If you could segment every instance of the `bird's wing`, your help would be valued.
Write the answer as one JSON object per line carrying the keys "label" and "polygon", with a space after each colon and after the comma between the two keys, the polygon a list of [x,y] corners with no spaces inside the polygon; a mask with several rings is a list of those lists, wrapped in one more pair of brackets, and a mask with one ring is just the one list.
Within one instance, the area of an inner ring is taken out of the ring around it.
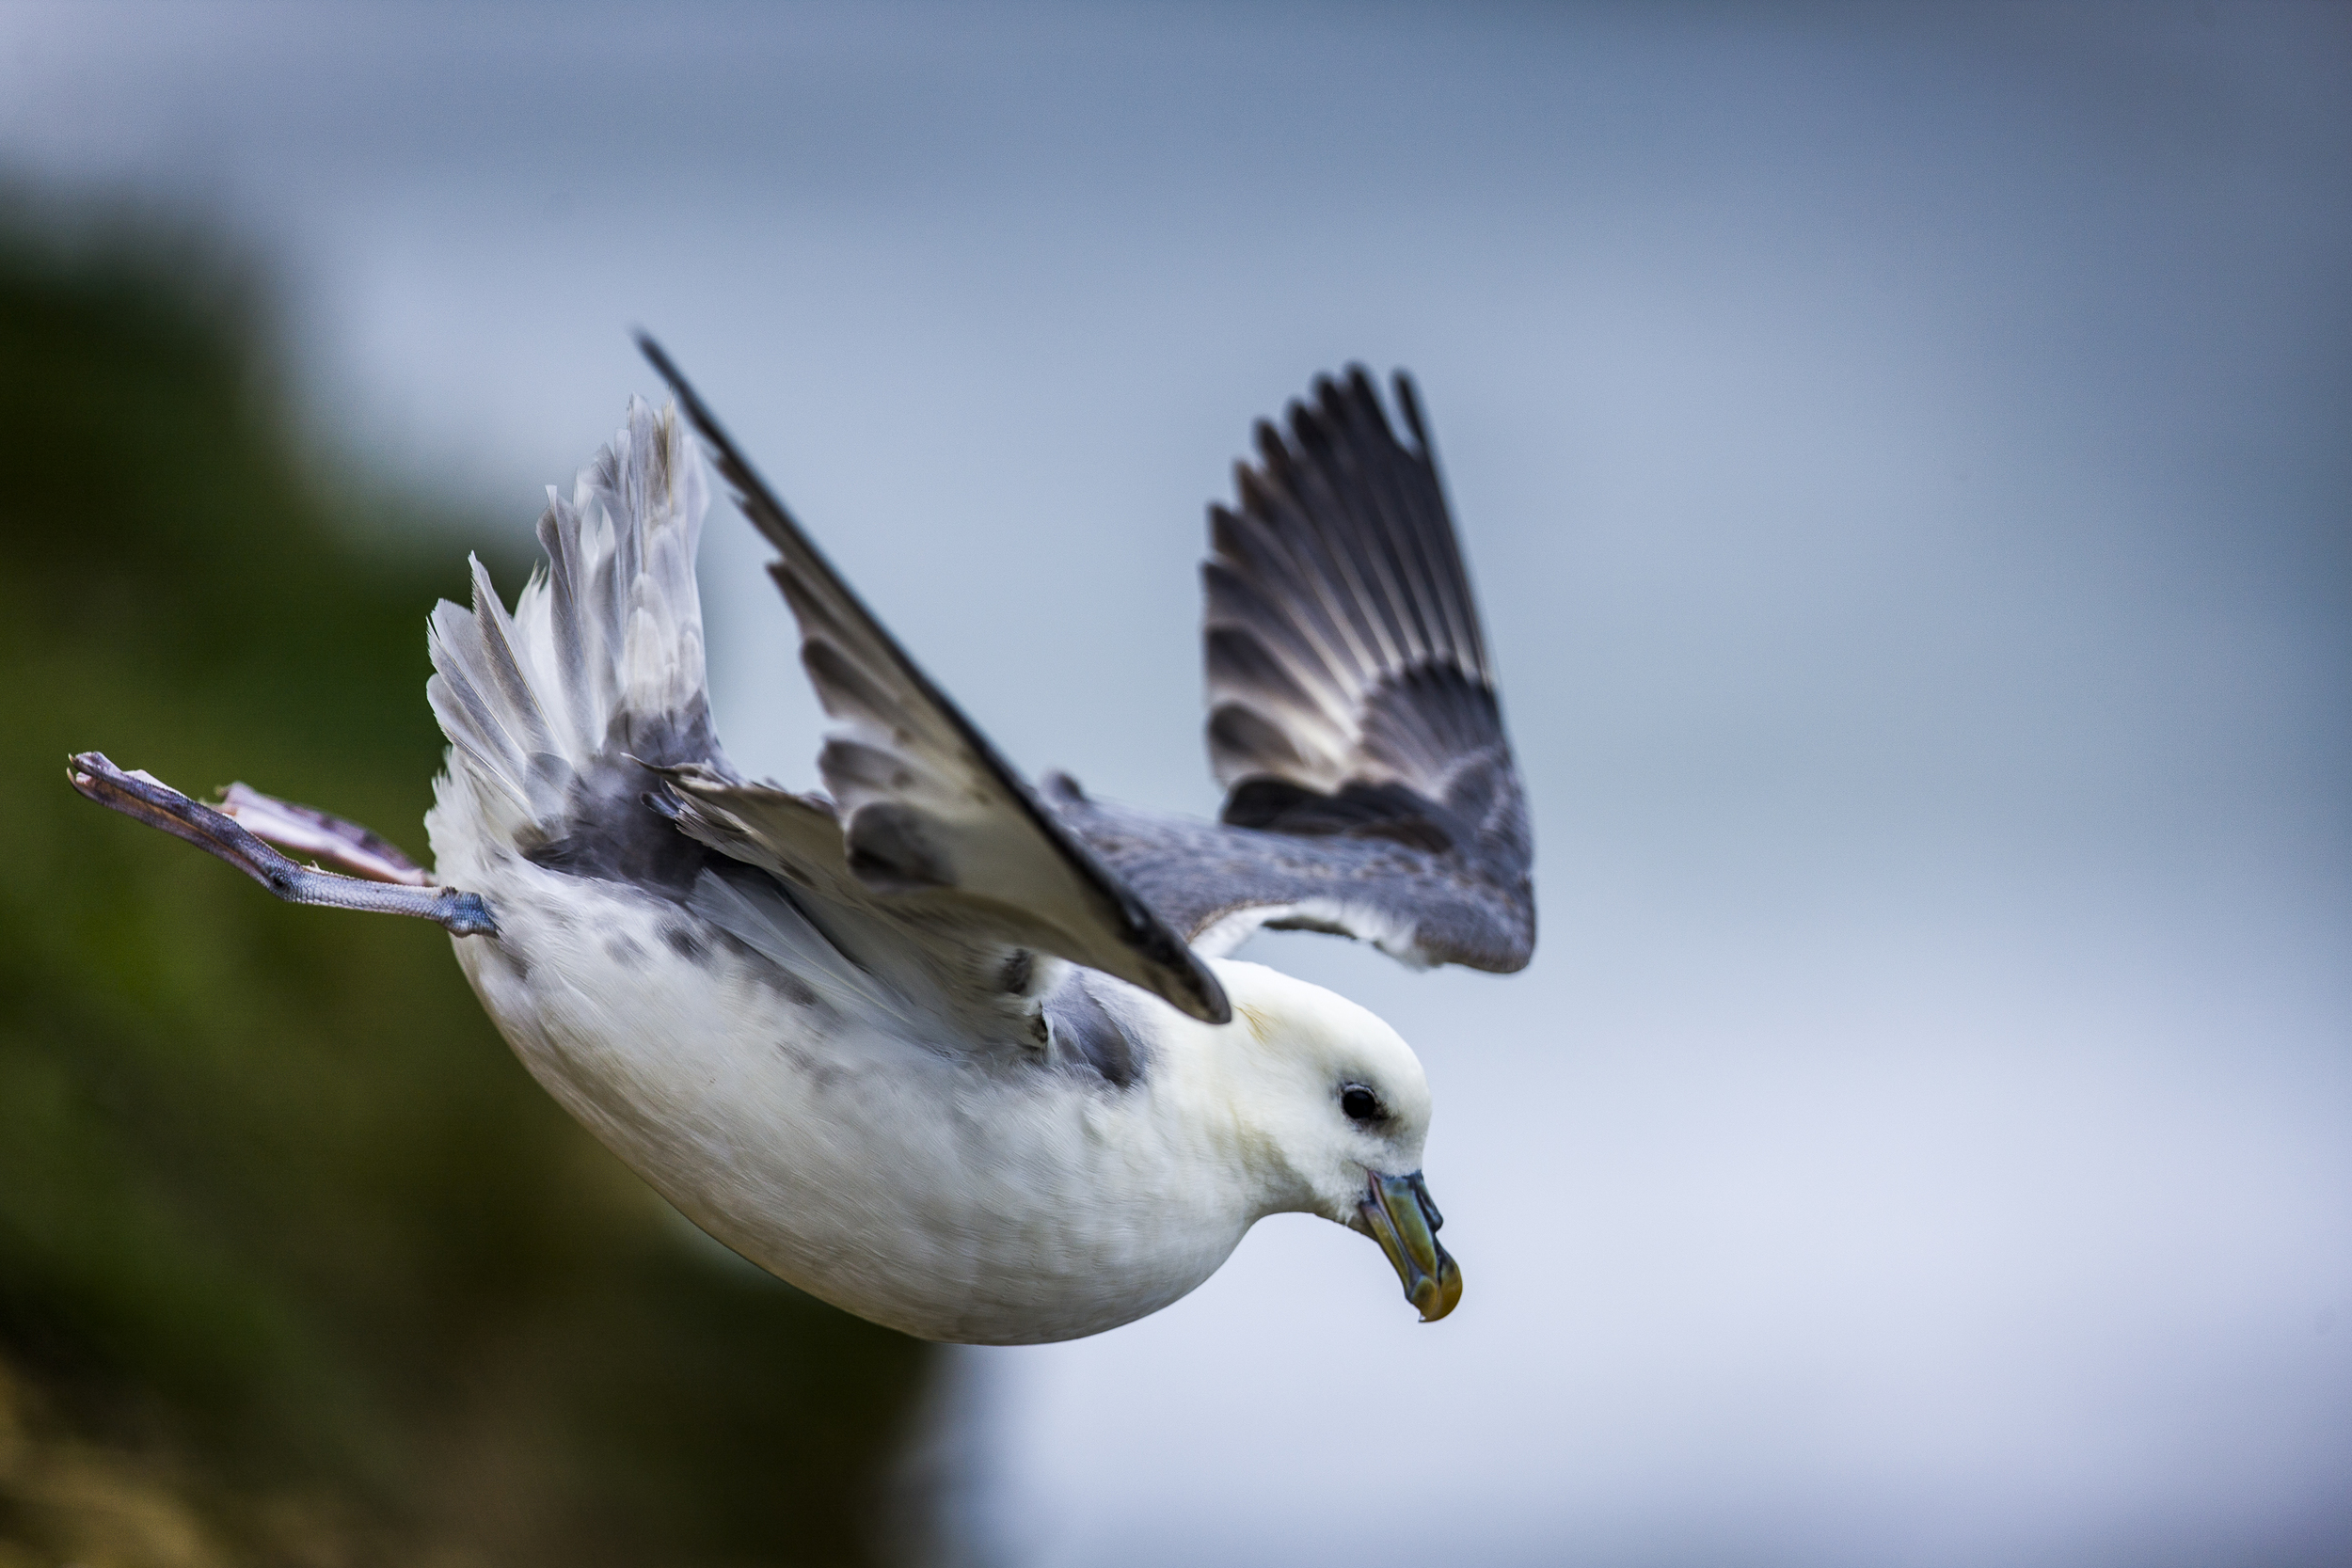
{"label": "bird's wing", "polygon": [[743,511],[779,553],[771,569],[801,627],[803,663],[834,727],[818,758],[830,804],[729,782],[703,769],[678,770],[673,777],[682,829],[724,852],[789,872],[795,863],[918,922],[944,928],[961,925],[1019,948],[1034,948],[1144,987],[1197,1019],[1226,1022],[1231,1008],[1216,979],[1168,926],[1054,815],[858,600],[742,455],[658,345],[641,338],[641,347],[672,386]]}
{"label": "bird's wing", "polygon": [[1237,466],[1237,505],[1211,507],[1211,554],[1203,565],[1209,750],[1216,777],[1229,788],[1218,828],[1093,803],[1069,786],[1054,795],[1063,817],[1181,931],[1208,951],[1228,950],[1259,925],[1303,927],[1369,939],[1407,962],[1514,971],[1533,950],[1532,843],[1522,785],[1507,741],[1479,617],[1413,386],[1400,373],[1394,390],[1411,445],[1399,441],[1361,368],[1315,384],[1311,403],[1291,406],[1288,436],[1261,422],[1257,463]]}

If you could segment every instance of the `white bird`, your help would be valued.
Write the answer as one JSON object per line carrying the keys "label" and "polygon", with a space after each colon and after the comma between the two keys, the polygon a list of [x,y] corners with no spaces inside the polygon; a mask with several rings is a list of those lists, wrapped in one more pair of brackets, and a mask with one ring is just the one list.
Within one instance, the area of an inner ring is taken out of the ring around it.
{"label": "white bird", "polygon": [[[538,524],[546,557],[510,615],[477,562],[471,610],[443,602],[432,615],[430,702],[451,746],[427,826],[437,863],[430,877],[366,829],[234,785],[217,810],[87,752],[70,770],[82,793],[209,849],[293,901],[427,916],[445,926],[480,1000],[532,1075],[577,1118],[703,1229],[775,1275],[851,1312],[929,1339],[1016,1344],[1088,1336],[1156,1311],[1200,1285],[1265,1214],[1311,1212],[1376,1239],[1426,1321],[1450,1312],[1462,1289],[1420,1169],[1432,1104],[1422,1064],[1391,1027],[1330,990],[1225,955],[1261,925],[1358,935],[1410,963],[1518,969],[1534,942],[1529,829],[1475,609],[1410,381],[1396,378],[1406,447],[1359,369],[1291,408],[1288,438],[1263,423],[1234,509],[1214,507],[1206,578],[1210,752],[1229,794],[1217,824],[1095,801],[1060,775],[1034,791],[914,663],[834,572],[658,348],[644,341],[745,512],[779,554],[771,569],[801,627],[803,662],[834,724],[818,757],[826,795],[743,780],[711,733],[694,562],[707,496],[701,452],[676,413],[632,402],[625,428]],[[353,874],[296,865],[265,838]]]}

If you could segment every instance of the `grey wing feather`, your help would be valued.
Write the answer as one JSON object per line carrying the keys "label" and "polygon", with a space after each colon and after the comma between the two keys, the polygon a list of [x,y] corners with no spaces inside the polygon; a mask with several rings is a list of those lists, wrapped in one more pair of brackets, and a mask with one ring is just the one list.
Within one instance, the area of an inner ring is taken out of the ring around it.
{"label": "grey wing feather", "polygon": [[1409,381],[1398,377],[1398,394],[1418,449],[1395,440],[1370,381],[1359,368],[1343,382],[1318,380],[1313,405],[1293,404],[1288,442],[1267,422],[1257,426],[1258,466],[1237,465],[1238,508],[1211,507],[1212,553],[1203,566],[1211,761],[1218,781],[1232,788],[1269,776],[1328,795],[1353,783],[1404,782],[1430,799],[1442,798],[1450,769],[1466,752],[1502,740],[1483,633]]}
{"label": "grey wing feather", "polygon": [[1257,427],[1258,463],[1237,467],[1237,505],[1211,507],[1211,555],[1203,566],[1209,746],[1215,775],[1229,788],[1220,829],[1093,804],[1068,787],[1054,797],[1065,818],[1198,946],[1226,950],[1261,924],[1326,929],[1368,939],[1408,962],[1516,971],[1533,950],[1532,845],[1522,786],[1508,744],[1479,617],[1413,387],[1400,373],[1395,394],[1413,445],[1397,440],[1368,376],[1358,367],[1340,381],[1319,379],[1311,404],[1293,404],[1287,439],[1269,423]]}
{"label": "grey wing feather", "polygon": [[[838,832],[848,870],[869,895],[906,898],[913,907],[953,908],[1017,941],[1148,989],[1194,1017],[1219,1023],[1230,1019],[1230,1006],[1215,976],[1143,900],[1052,815],[974,726],[927,677],[840,578],[656,344],[641,337],[640,346],[671,385],[745,513],[779,553],[771,570],[801,626],[803,662],[827,712],[839,722],[819,754],[820,772],[838,807]],[[705,783],[691,793],[714,806],[718,785]]]}
{"label": "grey wing feather", "polygon": [[694,889],[689,907],[770,958],[827,1001],[850,1004],[867,1016],[893,1016],[917,1028],[920,1015],[953,1017],[972,1040],[1001,1039],[1123,1087],[1143,1076],[1140,1037],[1122,1023],[1117,1002],[1105,1003],[1101,976],[1054,958],[1035,959],[1015,925],[989,921],[976,933],[969,907],[935,891],[876,895],[848,868],[839,823],[830,801],[737,780],[690,764],[661,771],[671,790],[667,805],[679,831],[733,861],[771,874],[753,880],[707,873]]}

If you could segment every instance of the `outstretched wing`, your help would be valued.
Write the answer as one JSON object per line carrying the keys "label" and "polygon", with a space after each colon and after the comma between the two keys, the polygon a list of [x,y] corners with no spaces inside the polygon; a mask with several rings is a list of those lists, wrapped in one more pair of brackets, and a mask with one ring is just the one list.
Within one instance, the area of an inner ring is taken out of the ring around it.
{"label": "outstretched wing", "polygon": [[1400,372],[1394,394],[1412,445],[1396,438],[1368,375],[1356,367],[1343,380],[1318,379],[1311,404],[1292,405],[1287,438],[1267,422],[1257,426],[1258,463],[1237,466],[1237,506],[1210,508],[1212,550],[1203,567],[1210,758],[1228,792],[1220,829],[1089,801],[1071,785],[1055,792],[1056,809],[1169,921],[1208,951],[1228,950],[1260,924],[1324,929],[1374,941],[1406,961],[1514,971],[1533,950],[1532,845],[1522,786],[1509,749],[1479,617],[1412,383]]}
{"label": "outstretched wing", "polygon": [[673,777],[687,813],[679,825],[725,852],[746,858],[821,858],[829,832],[837,831],[849,873],[868,893],[914,911],[955,915],[1004,938],[1142,986],[1197,1019],[1222,1023],[1232,1015],[1216,977],[1154,911],[1054,816],[865,608],[766,485],[659,346],[642,336],[639,345],[674,389],[744,512],[779,553],[771,569],[801,627],[803,662],[835,728],[818,757],[832,809],[706,774]]}

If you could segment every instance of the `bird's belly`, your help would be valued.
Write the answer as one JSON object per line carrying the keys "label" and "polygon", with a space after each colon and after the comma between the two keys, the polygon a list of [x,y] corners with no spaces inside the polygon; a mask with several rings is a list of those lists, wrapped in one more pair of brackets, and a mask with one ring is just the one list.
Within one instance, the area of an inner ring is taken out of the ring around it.
{"label": "bird's belly", "polygon": [[1039,1342],[1081,1337],[1133,1321],[1183,1296],[1221,1265],[1249,1223],[1238,1193],[1184,1177],[1127,1090],[913,1043],[816,995],[772,964],[660,899],[533,869],[495,899],[501,935],[455,940],[460,963],[493,1019],[532,1075],[588,1129],[705,1230],[783,1279],[852,1312],[921,1338],[980,1343]]}

